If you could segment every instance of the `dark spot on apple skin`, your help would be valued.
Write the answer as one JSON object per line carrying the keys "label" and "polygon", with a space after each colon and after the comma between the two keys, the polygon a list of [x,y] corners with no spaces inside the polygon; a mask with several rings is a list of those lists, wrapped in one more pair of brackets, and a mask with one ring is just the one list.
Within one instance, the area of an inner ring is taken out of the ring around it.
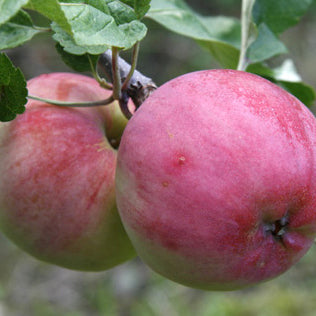
{"label": "dark spot on apple skin", "polygon": [[163,182],[162,183],[163,188],[164,187],[168,187],[169,186],[169,182],[165,181]]}

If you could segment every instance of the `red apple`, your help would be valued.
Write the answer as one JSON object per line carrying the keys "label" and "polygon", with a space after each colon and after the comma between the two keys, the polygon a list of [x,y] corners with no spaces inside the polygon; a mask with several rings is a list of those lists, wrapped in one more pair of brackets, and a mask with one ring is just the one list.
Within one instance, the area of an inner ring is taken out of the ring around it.
{"label": "red apple", "polygon": [[[114,103],[106,107],[68,108],[50,105],[43,102],[28,100],[25,113],[19,116],[12,122],[0,124],[0,226],[6,236],[27,252],[42,260],[71,269],[94,271],[108,269],[134,256],[134,250],[124,230],[116,208],[114,180],[117,153],[108,140],[116,144],[127,120],[122,117],[118,118],[118,104]],[[94,79],[82,75],[66,73],[52,73],[34,78],[28,82],[28,93],[50,99],[79,102],[100,100],[109,97],[110,93],[99,86]]]}
{"label": "red apple", "polygon": [[187,74],[170,81],[159,88],[148,98],[134,115],[124,131],[118,154],[116,181],[118,207],[124,225],[140,257],[154,270],[172,280],[193,287],[211,290],[233,290],[275,277],[286,271],[302,257],[312,245],[316,232],[316,120],[309,110],[297,99],[279,87],[256,75],[232,70],[210,70]]}

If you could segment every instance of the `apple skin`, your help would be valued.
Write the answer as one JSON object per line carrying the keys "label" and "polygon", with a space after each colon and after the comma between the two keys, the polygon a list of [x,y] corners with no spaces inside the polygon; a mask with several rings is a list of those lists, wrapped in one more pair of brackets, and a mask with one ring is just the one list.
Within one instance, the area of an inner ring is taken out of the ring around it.
{"label": "apple skin", "polygon": [[186,74],[170,81],[158,88],[142,105],[129,122],[123,134],[119,149],[116,178],[117,205],[125,228],[138,254],[153,270],[174,281],[192,287],[208,290],[234,290],[274,278],[287,270],[305,254],[312,244],[316,233],[316,120],[309,110],[298,100],[287,92],[261,77],[249,73],[232,70],[208,70]]}
{"label": "apple skin", "polygon": [[[74,108],[56,106],[29,99],[25,112],[13,121],[0,124],[0,227],[5,235],[28,253],[44,261],[71,269],[89,271],[98,271],[108,269],[135,256],[135,252],[123,227],[117,211],[115,199],[115,174],[117,151],[111,147],[107,137],[117,142],[120,136],[113,120],[113,112],[119,127],[123,128],[127,121],[123,116],[119,118],[117,112],[118,104],[114,103],[106,107]],[[101,88],[95,80],[86,76],[68,73],[53,73],[39,76],[28,82],[29,93],[50,99],[79,102],[100,100],[109,97],[110,92]]]}

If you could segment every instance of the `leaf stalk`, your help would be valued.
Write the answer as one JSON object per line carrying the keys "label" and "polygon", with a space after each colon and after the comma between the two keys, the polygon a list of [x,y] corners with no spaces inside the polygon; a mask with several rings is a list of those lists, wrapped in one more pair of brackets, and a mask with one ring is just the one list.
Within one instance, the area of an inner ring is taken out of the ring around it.
{"label": "leaf stalk", "polygon": [[102,106],[107,105],[113,102],[114,100],[113,96],[110,96],[109,98],[101,100],[96,101],[76,102],[71,102],[55,100],[49,99],[31,95],[28,95],[28,98],[31,99],[43,102],[54,105],[69,107],[85,107],[98,106]]}

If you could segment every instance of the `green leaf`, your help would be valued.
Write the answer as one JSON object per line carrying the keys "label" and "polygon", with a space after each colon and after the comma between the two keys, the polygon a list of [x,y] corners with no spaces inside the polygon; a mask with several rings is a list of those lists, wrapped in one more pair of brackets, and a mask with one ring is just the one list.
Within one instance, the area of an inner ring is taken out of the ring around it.
{"label": "green leaf", "polygon": [[[85,3],[90,5],[103,12],[107,14],[110,14],[110,11],[108,7],[107,2],[108,0],[103,1],[97,0],[86,0]],[[81,2],[82,4],[82,1],[78,1],[79,3]]]}
{"label": "green leaf", "polygon": [[[137,20],[137,16],[132,8],[120,1],[100,0],[87,0],[84,2],[77,0],[65,0],[63,3],[56,0],[49,0],[45,1],[37,0],[30,0],[26,8],[35,10],[48,18],[53,22],[52,26],[56,33],[54,37],[64,47],[67,52],[74,54],[82,54],[87,53],[98,54],[105,51],[109,46],[115,46],[124,49],[132,47],[136,42],[141,40],[146,35],[147,29],[145,25]],[[69,33],[68,37],[65,33]]]}
{"label": "green leaf", "polygon": [[121,2],[122,2],[130,6],[130,7],[134,7],[135,1],[136,0],[121,0]]}
{"label": "green leaf", "polygon": [[168,29],[174,32],[193,39],[208,50],[213,56],[224,67],[231,68],[236,66],[238,61],[238,54],[240,42],[240,24],[238,20],[234,18],[224,17],[220,16],[216,17],[202,17],[191,9],[184,1],[180,0],[169,1],[165,0],[152,0],[150,9],[146,15],[146,17],[151,18]]}
{"label": "green leaf", "polygon": [[138,19],[142,19],[149,10],[150,8],[150,4],[151,0],[134,0],[134,9],[136,14],[138,18]]}
{"label": "green leaf", "polygon": [[12,18],[21,8],[23,6],[29,1],[27,0],[0,0],[0,25],[3,24]]}
{"label": "green leaf", "polygon": [[122,24],[118,26],[119,29],[125,38],[125,47],[120,46],[127,49],[130,48],[137,42],[141,41],[147,33],[147,29],[144,24],[136,20],[135,20],[128,23]]}
{"label": "green leaf", "polygon": [[306,12],[314,0],[256,0],[253,10],[253,14],[254,22],[258,25],[264,23],[270,28],[273,33],[279,34],[298,23],[300,19]]}
{"label": "green leaf", "polygon": [[219,62],[222,67],[230,69],[236,69],[238,64],[239,54],[239,49],[236,48],[224,42],[219,42],[214,43],[214,41],[209,41],[211,40],[206,41],[198,40],[197,42],[200,46],[209,51],[212,56]]}
{"label": "green leaf", "polygon": [[[127,14],[124,21],[121,14],[119,21],[120,25],[117,25],[116,21],[113,16],[106,14],[92,6],[85,4],[68,4],[62,6],[62,10],[64,11],[66,18],[70,23],[73,34],[73,38],[75,43],[80,46],[96,46],[105,45],[118,47],[124,49],[132,47],[136,42],[141,40],[146,34],[147,30],[145,25],[137,20],[129,21],[129,17]],[[113,10],[118,18],[118,11]],[[121,23],[126,21],[126,23]]]}
{"label": "green leaf", "polygon": [[0,53],[0,121],[4,122],[12,120],[19,114],[23,113],[25,110],[24,104],[25,105],[27,101],[26,97],[27,97],[26,81],[24,77],[22,72],[12,64],[10,60],[4,53]]}
{"label": "green leaf", "polygon": [[98,55],[91,55],[85,54],[80,56],[71,54],[65,51],[63,47],[58,43],[56,45],[56,49],[59,54],[66,65],[67,65],[74,70],[78,72],[83,72],[92,70],[91,69],[89,58],[90,58],[94,66],[95,65],[96,65],[98,59]]}
{"label": "green leaf", "polygon": [[163,0],[161,1],[157,0],[153,0],[149,11],[146,16],[154,20],[168,29],[176,33],[192,38],[196,40],[207,40],[212,37],[202,21],[201,21],[199,16],[189,8],[187,6],[183,7],[185,2],[179,1],[176,2],[172,1]]}
{"label": "green leaf", "polygon": [[107,45],[77,45],[72,36],[71,36],[55,23],[52,23],[52,28],[55,33],[53,37],[64,49],[67,53],[76,55],[91,54],[95,55],[100,54],[107,50],[110,47]]}
{"label": "green leaf", "polygon": [[16,47],[23,44],[33,38],[37,34],[41,32],[40,30],[33,27],[32,21],[29,15],[25,11],[20,10],[17,15],[16,15],[8,22],[0,26],[0,39],[1,37],[0,46],[0,50],[2,50]]}
{"label": "green leaf", "polygon": [[33,26],[33,22],[29,14],[26,12],[22,10],[20,10],[15,16],[11,18],[9,22],[16,24],[28,26]]}
{"label": "green leaf", "polygon": [[127,5],[118,1],[112,1],[108,3],[108,7],[110,12],[110,14],[114,19],[117,25],[128,23],[132,21],[137,19],[137,17],[133,9]]}
{"label": "green leaf", "polygon": [[280,41],[272,31],[267,27],[265,23],[261,23],[258,28],[258,36],[254,42],[250,46],[247,51],[247,56],[250,60],[250,61],[254,63],[262,61],[270,58],[277,55],[287,53],[287,49],[284,44]]}
{"label": "green leaf", "polygon": [[[274,70],[262,63],[253,63],[255,64],[250,64],[245,71],[253,73],[265,78],[269,79],[274,77],[275,75]],[[275,82],[277,80],[270,80]]]}
{"label": "green leaf", "polygon": [[0,50],[12,48],[19,46],[32,39],[36,35],[41,32],[40,28],[34,28],[32,20],[30,16],[27,12],[21,10],[6,23],[0,26],[0,39],[1,37],[0,46]]}
{"label": "green leaf", "polygon": [[24,26],[11,23],[7,23],[5,24],[0,26],[0,39],[1,37],[0,46],[0,50],[2,50],[16,47],[23,44],[34,37],[37,34],[41,32],[30,27]]}
{"label": "green leaf", "polygon": [[254,63],[266,60],[277,55],[287,53],[286,46],[279,40],[278,36],[287,29],[299,22],[300,18],[306,13],[313,0],[277,0],[279,1],[271,0],[256,0],[253,7],[252,14],[254,23],[257,27],[258,35],[255,41],[248,47],[247,56],[250,61]]}
{"label": "green leaf", "polygon": [[61,7],[60,3],[56,0],[29,0],[28,4],[24,7],[38,12],[45,16],[52,21],[56,22],[59,26],[63,28],[66,32],[71,33],[71,29],[70,25],[65,17],[64,11],[61,8]]}
{"label": "green leaf", "polygon": [[136,15],[139,20],[143,18],[150,8],[150,4],[151,0],[124,0],[120,1],[128,5],[134,9]]}
{"label": "green leaf", "polygon": [[239,56],[240,34],[240,26],[239,21],[227,17],[219,16],[217,17],[199,17],[200,21],[208,31],[211,37],[217,39],[217,41],[211,40],[204,41],[198,40],[197,42],[203,47],[208,50],[211,54],[223,67],[228,68],[234,69],[237,67]]}

